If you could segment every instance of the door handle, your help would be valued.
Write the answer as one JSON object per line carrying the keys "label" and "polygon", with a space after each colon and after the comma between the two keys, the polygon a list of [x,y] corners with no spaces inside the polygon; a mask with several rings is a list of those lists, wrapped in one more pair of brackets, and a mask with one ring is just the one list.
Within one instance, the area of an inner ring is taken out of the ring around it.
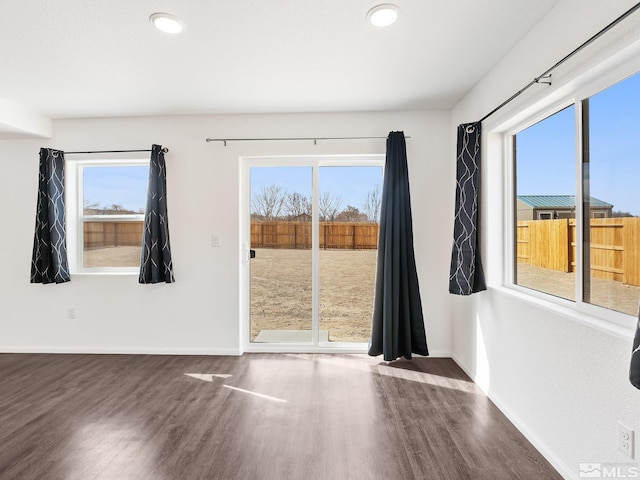
{"label": "door handle", "polygon": [[249,250],[250,255],[249,258],[252,259],[256,257],[256,251],[252,249]]}

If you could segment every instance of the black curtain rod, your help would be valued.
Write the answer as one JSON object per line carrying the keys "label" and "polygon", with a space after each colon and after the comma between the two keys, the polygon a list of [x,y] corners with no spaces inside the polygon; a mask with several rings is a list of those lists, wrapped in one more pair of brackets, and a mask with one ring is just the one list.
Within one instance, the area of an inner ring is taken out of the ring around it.
{"label": "black curtain rod", "polygon": [[640,8],[640,1],[609,24],[552,66],[543,73],[534,79],[528,84],[495,108],[479,120],[480,124],[482,122],[508,104],[533,85],[540,83],[551,85],[551,72],[564,63],[580,51],[600,37]]}
{"label": "black curtain rod", "polygon": [[[223,142],[224,146],[227,146],[227,142],[254,141],[313,141],[314,145],[321,140],[352,140],[375,139],[385,139],[388,137],[376,136],[364,136],[362,137],[291,137],[285,138],[281,137],[261,138],[229,138],[225,139],[215,138],[205,138],[206,142]],[[404,136],[408,139],[412,137],[409,136]]]}
{"label": "black curtain rod", "polygon": [[[151,149],[142,149],[138,150],[113,150],[91,151],[76,151],[68,152],[64,151],[64,155],[71,154],[87,154],[110,153],[124,153],[147,152],[151,152]],[[161,149],[163,153],[168,153],[169,149],[165,147]]]}

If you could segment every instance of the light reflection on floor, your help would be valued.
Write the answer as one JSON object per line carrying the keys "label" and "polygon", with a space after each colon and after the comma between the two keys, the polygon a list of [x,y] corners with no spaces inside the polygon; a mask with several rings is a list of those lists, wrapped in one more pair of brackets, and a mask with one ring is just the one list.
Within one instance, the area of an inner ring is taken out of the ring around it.
{"label": "light reflection on floor", "polygon": [[321,356],[312,354],[285,354],[288,356],[316,362],[337,367],[353,369],[378,374],[440,387],[453,389],[468,393],[477,394],[482,394],[475,384],[468,380],[464,380],[454,379],[424,372],[395,367],[393,363],[381,363],[379,359],[372,358],[365,355],[350,355],[347,359],[344,356],[332,355]]}

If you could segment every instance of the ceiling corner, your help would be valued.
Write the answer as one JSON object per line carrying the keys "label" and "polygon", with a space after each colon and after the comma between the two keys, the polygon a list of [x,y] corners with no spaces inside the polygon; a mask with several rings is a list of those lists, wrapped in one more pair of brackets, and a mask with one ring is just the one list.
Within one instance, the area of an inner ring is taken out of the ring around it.
{"label": "ceiling corner", "polygon": [[19,105],[0,99],[0,139],[25,138],[51,138],[53,130],[53,123],[52,119],[41,115],[26,109]]}

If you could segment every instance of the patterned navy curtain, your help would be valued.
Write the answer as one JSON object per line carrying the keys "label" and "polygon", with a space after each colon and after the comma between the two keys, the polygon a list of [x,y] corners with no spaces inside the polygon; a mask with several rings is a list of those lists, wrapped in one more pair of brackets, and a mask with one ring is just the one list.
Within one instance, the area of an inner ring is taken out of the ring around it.
{"label": "patterned navy curtain", "polygon": [[457,133],[457,180],[454,227],[454,235],[450,269],[449,290],[451,294],[469,295],[486,289],[485,279],[480,256],[479,242],[480,238],[479,229],[480,222],[479,215],[480,180],[481,140],[481,122],[458,125]]}
{"label": "patterned navy curtain", "polygon": [[388,137],[381,203],[380,224],[372,331],[368,353],[372,356],[383,354],[385,361],[391,361],[403,356],[410,360],[413,353],[428,356],[428,351],[414,253],[409,185],[405,139],[403,132],[391,132]]}
{"label": "patterned navy curtain", "polygon": [[637,323],[636,330],[633,342],[629,377],[630,381],[636,388],[640,389],[640,314]]}
{"label": "patterned navy curtain", "polygon": [[162,146],[153,144],[152,148],[149,173],[149,182],[143,235],[139,283],[146,284],[152,284],[164,282],[171,283],[175,282],[171,255],[167,209],[166,184],[166,166]]}
{"label": "patterned navy curtain", "polygon": [[64,152],[46,148],[41,148],[39,155],[39,179],[34,240],[31,267],[30,283],[62,283],[70,281],[70,277],[67,257],[65,225],[64,170]]}

